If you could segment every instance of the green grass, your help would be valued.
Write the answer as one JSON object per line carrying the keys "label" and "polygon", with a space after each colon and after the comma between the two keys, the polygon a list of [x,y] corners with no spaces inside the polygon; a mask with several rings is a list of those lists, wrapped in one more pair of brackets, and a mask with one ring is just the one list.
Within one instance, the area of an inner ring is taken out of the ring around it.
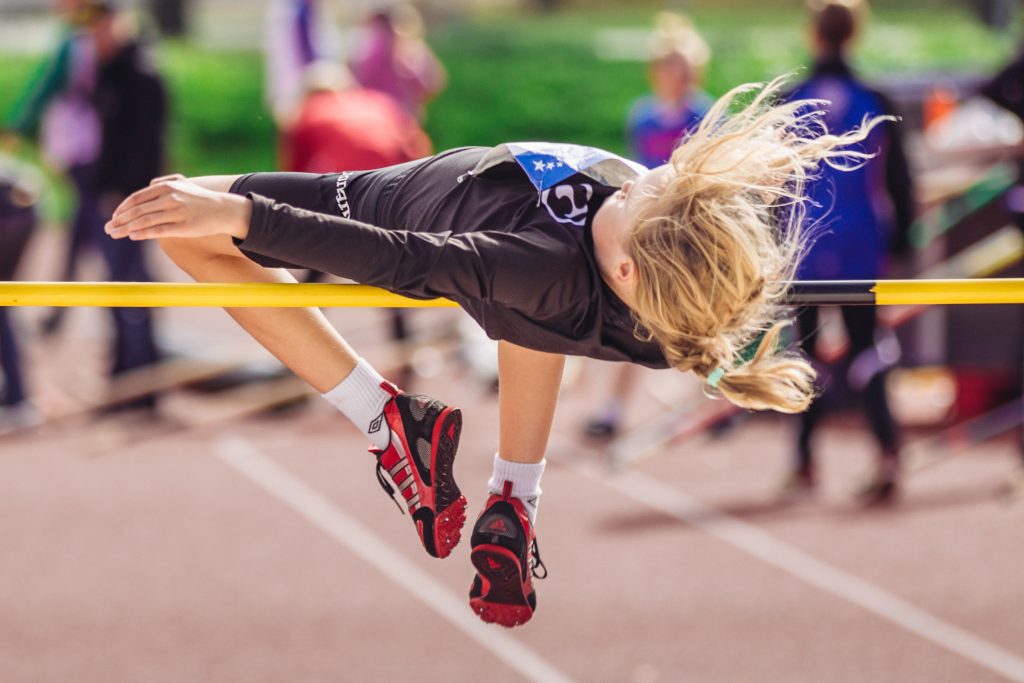
{"label": "green grass", "polygon": [[162,61],[172,95],[170,124],[170,158],[174,169],[189,174],[235,173],[259,169],[273,169],[276,162],[274,122],[262,103],[263,68],[259,55],[243,53],[197,51],[186,44],[176,43],[163,46]]}
{"label": "green grass", "polygon": [[[488,145],[514,139],[544,139],[584,143],[623,151],[622,122],[630,102],[646,90],[643,64],[636,62],[601,62],[594,58],[594,33],[605,28],[643,28],[649,25],[650,11],[619,8],[540,15],[525,14],[484,16],[440,28],[431,41],[449,71],[450,88],[431,105],[427,126],[438,149],[471,144]],[[275,147],[272,121],[262,105],[262,63],[257,53],[213,51],[174,41],[160,46],[159,57],[171,91],[170,168],[189,174],[227,173],[275,167]],[[994,36],[956,8],[930,8],[926,11],[903,10],[876,13],[856,61],[868,77],[924,70],[988,71],[1006,59],[1013,49],[1011,38]],[[693,16],[714,49],[705,87],[714,95],[737,83],[765,79],[796,69],[807,61],[801,16],[791,8],[766,9],[755,3],[739,11],[697,7]],[[6,111],[37,62],[28,57],[0,55],[0,111]]]}
{"label": "green grass", "polygon": [[[485,17],[438,32],[431,41],[450,71],[450,88],[431,106],[428,128],[440,149],[467,144],[492,144],[511,139],[548,139],[589,144],[623,151],[623,121],[631,101],[647,89],[643,64],[635,62],[601,62],[596,60],[592,42],[597,31],[608,28],[647,28],[651,12],[623,9],[588,13],[574,12],[539,17],[526,15]],[[994,35],[957,8],[932,8],[926,12],[905,10],[875,14],[855,62],[868,77],[919,71],[991,71],[1013,51],[1012,37]],[[706,75],[706,90],[717,96],[738,83],[764,80],[799,69],[809,61],[802,17],[790,7],[766,9],[753,5],[741,11],[696,8],[692,16],[712,47],[713,57]]]}

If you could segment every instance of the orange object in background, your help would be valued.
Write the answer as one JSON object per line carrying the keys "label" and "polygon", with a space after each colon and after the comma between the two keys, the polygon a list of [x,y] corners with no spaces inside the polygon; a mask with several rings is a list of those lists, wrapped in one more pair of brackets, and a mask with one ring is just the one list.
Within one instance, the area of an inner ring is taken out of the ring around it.
{"label": "orange object in background", "polygon": [[924,126],[926,130],[948,117],[955,111],[959,103],[956,90],[951,86],[937,83],[928,94],[923,103],[923,116]]}

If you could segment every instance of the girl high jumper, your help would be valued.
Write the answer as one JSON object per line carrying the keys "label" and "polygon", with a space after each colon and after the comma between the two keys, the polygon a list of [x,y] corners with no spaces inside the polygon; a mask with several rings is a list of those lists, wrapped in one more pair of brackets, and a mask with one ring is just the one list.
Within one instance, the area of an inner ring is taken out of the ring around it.
{"label": "girl high jumper", "polygon": [[[853,149],[881,119],[839,136],[827,133],[818,101],[774,103],[782,84],[777,81],[762,89],[745,85],[725,95],[667,163],[650,171],[600,150],[565,145],[531,144],[459,149],[383,170],[329,175],[257,174],[238,177],[160,178],[122,203],[105,229],[113,239],[158,239],[168,255],[198,281],[210,282],[292,282],[284,266],[313,268],[413,297],[447,297],[459,303],[499,345],[499,442],[487,501],[473,529],[471,559],[477,571],[470,592],[470,607],[486,621],[513,627],[529,620],[537,604],[531,578],[541,569],[534,530],[545,453],[566,353],[693,372],[706,381],[708,389],[742,407],[797,412],[806,409],[813,395],[813,369],[803,358],[778,348],[784,284],[794,274],[802,247],[803,187],[821,163],[840,168],[864,164],[870,155]],[[447,557],[460,538],[467,503],[454,480],[452,467],[461,427],[460,411],[433,399],[400,392],[357,355],[317,309],[229,309],[230,313],[251,335],[321,393],[370,439],[382,487],[401,491],[426,551],[435,557]],[[740,353],[763,334],[757,352],[747,359]]]}

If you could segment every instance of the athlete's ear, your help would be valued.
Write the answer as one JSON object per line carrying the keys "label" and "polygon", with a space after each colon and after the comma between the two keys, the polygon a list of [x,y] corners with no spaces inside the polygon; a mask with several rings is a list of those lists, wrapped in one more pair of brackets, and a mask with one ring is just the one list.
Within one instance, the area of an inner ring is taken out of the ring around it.
{"label": "athlete's ear", "polygon": [[634,283],[636,276],[636,265],[632,258],[626,255],[622,255],[614,271],[614,276],[616,280],[622,284],[631,285]]}

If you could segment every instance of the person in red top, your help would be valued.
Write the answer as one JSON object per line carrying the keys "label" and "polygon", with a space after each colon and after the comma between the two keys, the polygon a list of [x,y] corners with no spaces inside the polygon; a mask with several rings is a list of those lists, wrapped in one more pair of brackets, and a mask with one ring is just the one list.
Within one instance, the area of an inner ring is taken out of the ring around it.
{"label": "person in red top", "polygon": [[281,166],[286,172],[329,173],[347,169],[373,170],[428,156],[432,150],[430,141],[413,116],[400,107],[391,97],[379,91],[358,87],[345,68],[332,63],[315,63],[306,74],[307,93],[295,122],[283,135],[281,150]]}

